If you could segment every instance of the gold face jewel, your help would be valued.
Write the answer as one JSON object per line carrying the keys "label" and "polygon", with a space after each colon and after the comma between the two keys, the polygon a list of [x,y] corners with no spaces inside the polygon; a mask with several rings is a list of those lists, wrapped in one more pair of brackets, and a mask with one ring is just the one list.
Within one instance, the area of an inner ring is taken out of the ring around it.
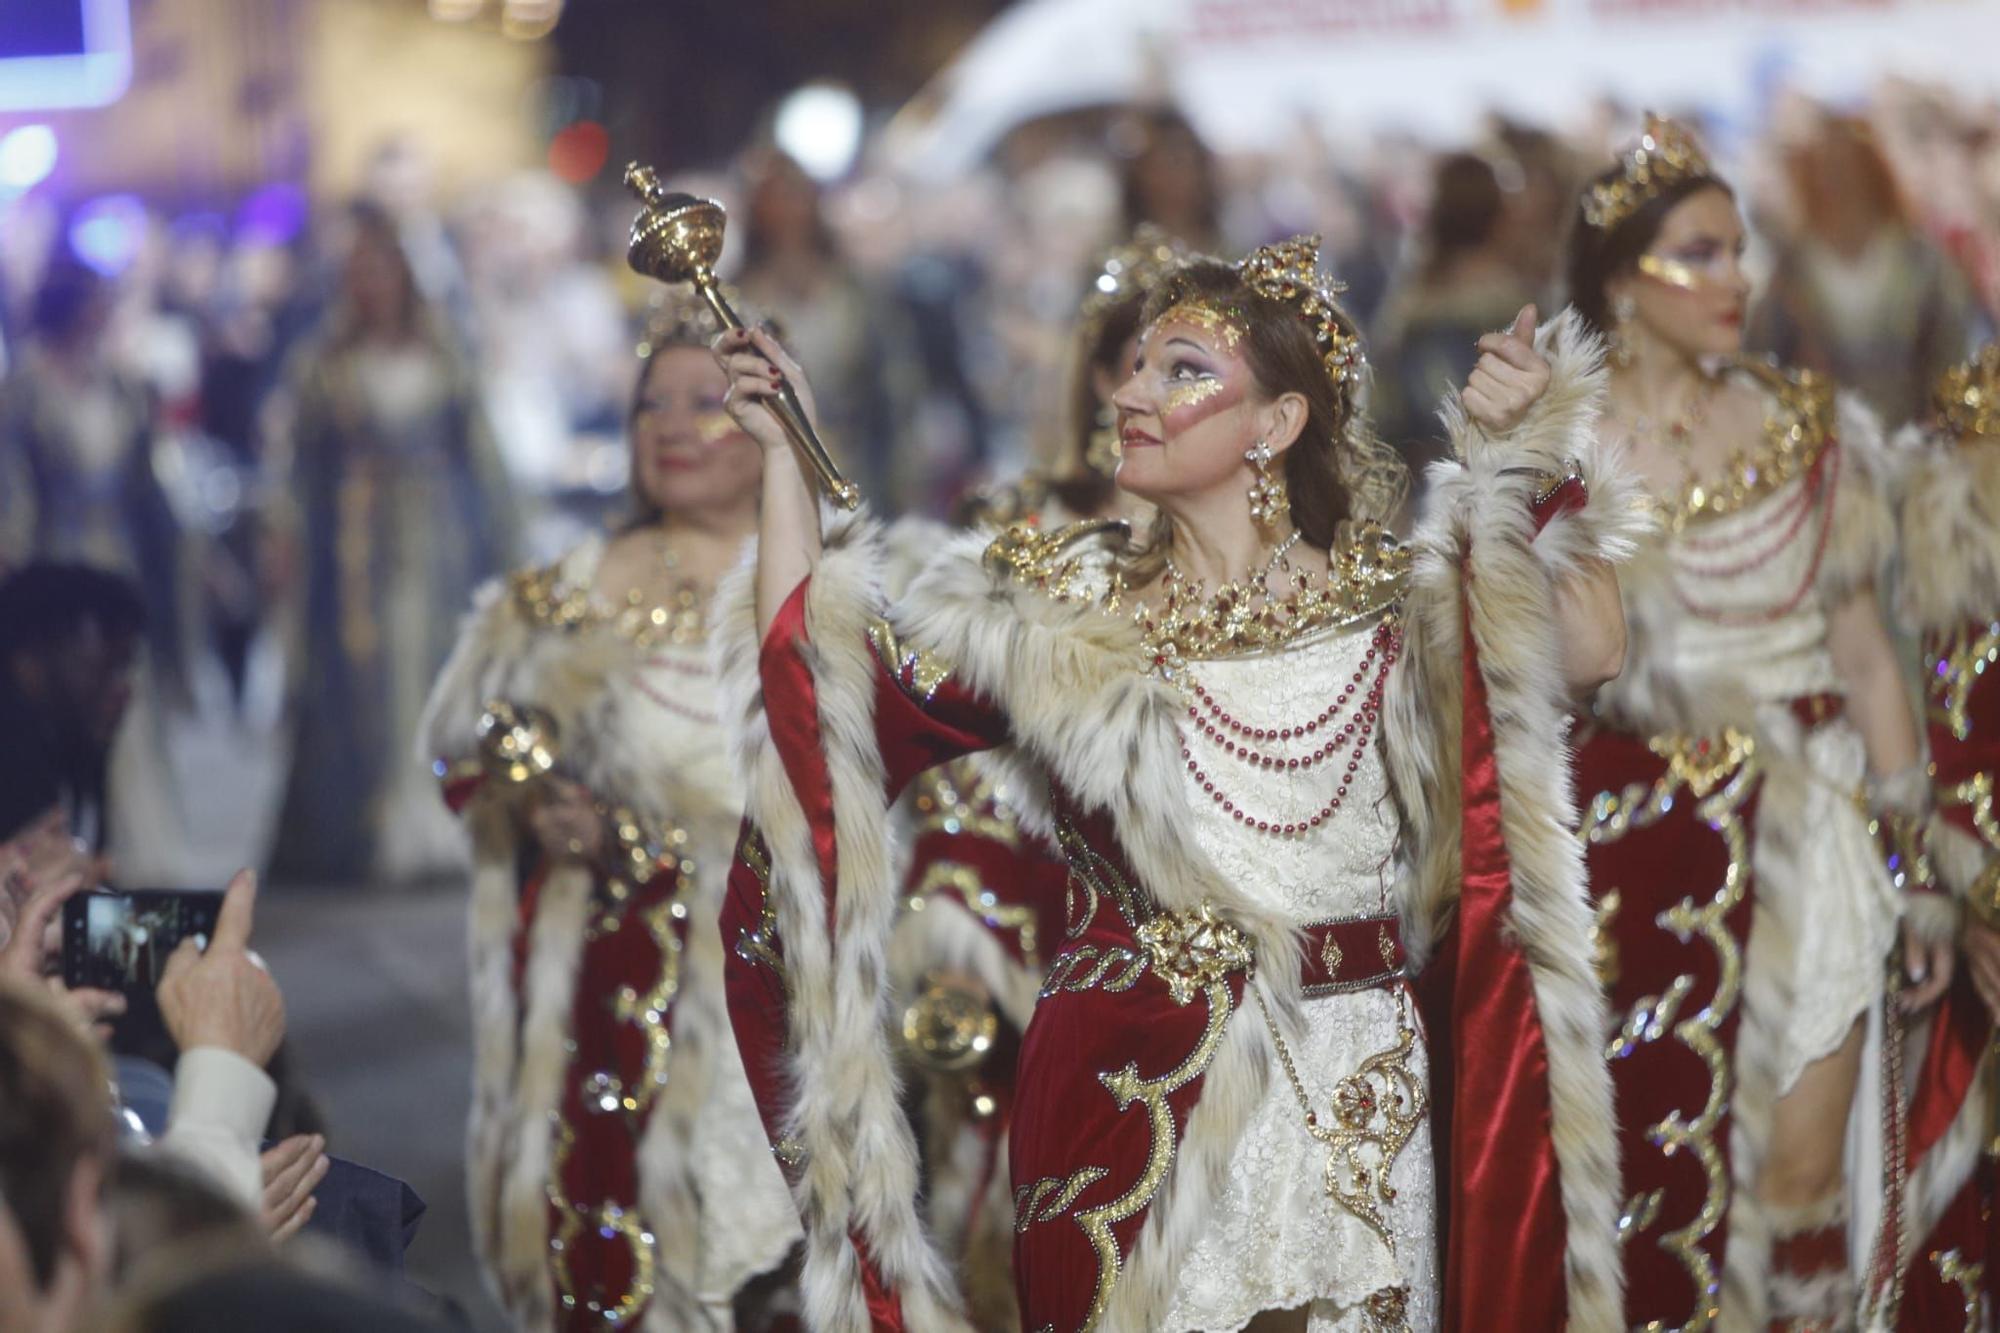
{"label": "gold face jewel", "polygon": [[1677,122],[1649,113],[1637,144],[1621,157],[1617,177],[1591,188],[1583,202],[1584,221],[1601,232],[1615,229],[1655,197],[1686,179],[1712,175],[1711,163],[1691,133]]}

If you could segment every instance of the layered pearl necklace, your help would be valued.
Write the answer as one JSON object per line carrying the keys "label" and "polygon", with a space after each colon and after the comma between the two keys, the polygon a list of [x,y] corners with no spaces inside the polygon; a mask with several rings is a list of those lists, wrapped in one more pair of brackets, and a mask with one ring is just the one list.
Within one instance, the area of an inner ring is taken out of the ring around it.
{"label": "layered pearl necklace", "polygon": [[[1346,761],[1332,797],[1312,813],[1289,819],[1253,813],[1216,780],[1192,751],[1192,735],[1183,740],[1180,752],[1189,776],[1215,804],[1242,826],[1260,833],[1288,838],[1306,835],[1332,819],[1345,802],[1378,725],[1388,673],[1400,655],[1401,629],[1392,611],[1377,624],[1362,661],[1334,700],[1315,716],[1293,725],[1252,726],[1234,717],[1184,666],[1170,676],[1189,698],[1187,716],[1194,732],[1208,739],[1229,758],[1260,772],[1312,773],[1344,756]],[[1269,599],[1268,580],[1282,569],[1290,572],[1286,557],[1300,538],[1296,529],[1276,549],[1260,574],[1232,583],[1225,590],[1231,612],[1243,614],[1254,590]],[[1168,585],[1184,596],[1189,583],[1169,559],[1167,570]],[[1277,744],[1317,742],[1310,752],[1300,755],[1277,754]]]}

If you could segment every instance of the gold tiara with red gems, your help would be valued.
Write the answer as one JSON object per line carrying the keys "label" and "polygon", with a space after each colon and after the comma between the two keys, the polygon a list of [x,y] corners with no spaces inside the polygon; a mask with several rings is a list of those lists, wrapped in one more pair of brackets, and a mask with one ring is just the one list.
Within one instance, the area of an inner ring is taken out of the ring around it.
{"label": "gold tiara with red gems", "polygon": [[1246,286],[1263,297],[1292,307],[1311,331],[1330,380],[1347,395],[1353,394],[1367,364],[1361,338],[1348,331],[1348,321],[1336,298],[1346,287],[1337,281],[1322,281],[1319,271],[1319,235],[1304,235],[1255,249],[1236,267]]}
{"label": "gold tiara with red gems", "polygon": [[1653,198],[1682,181],[1713,174],[1710,161],[1692,133],[1677,122],[1648,112],[1639,142],[1621,157],[1618,176],[1590,188],[1583,201],[1583,220],[1592,227],[1607,232],[1619,226]]}

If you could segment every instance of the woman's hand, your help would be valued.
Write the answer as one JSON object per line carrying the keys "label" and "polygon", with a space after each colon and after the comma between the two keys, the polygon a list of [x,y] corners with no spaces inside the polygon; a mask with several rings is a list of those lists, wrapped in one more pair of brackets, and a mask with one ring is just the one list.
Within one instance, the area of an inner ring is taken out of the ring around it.
{"label": "woman's hand", "polygon": [[274,1241],[281,1243],[300,1231],[316,1210],[317,1203],[312,1194],[330,1170],[330,1159],[323,1153],[325,1138],[317,1135],[298,1135],[283,1141],[264,1151],[260,1158],[264,1186],[260,1213],[263,1226]]}
{"label": "woman's hand", "polygon": [[1533,341],[1538,315],[1535,304],[1524,305],[1511,330],[1483,335],[1477,344],[1481,354],[1459,399],[1470,417],[1490,435],[1503,434],[1518,425],[1551,384],[1551,365],[1534,347]]}
{"label": "woman's hand", "polygon": [[725,403],[731,417],[769,454],[789,449],[790,439],[775,411],[781,384],[788,382],[796,393],[814,430],[818,426],[815,397],[801,367],[770,334],[760,329],[727,330],[714,341],[713,351],[731,381]]}
{"label": "woman's hand", "polygon": [[1900,997],[1901,1007],[1906,1014],[1918,1012],[1936,1003],[1949,987],[1954,973],[1956,949],[1954,942],[1948,939],[1927,942],[1911,930],[1906,922],[1903,932],[1903,961],[1906,983]]}
{"label": "woman's hand", "polygon": [[586,864],[603,860],[607,842],[605,822],[588,790],[576,782],[560,778],[548,778],[539,783],[526,799],[524,819],[529,832],[552,863],[564,865]]}
{"label": "woman's hand", "polygon": [[1993,1020],[2000,1024],[2000,931],[1975,919],[1966,921],[1963,943],[1974,986]]}
{"label": "woman's hand", "polygon": [[770,335],[762,330],[739,329],[725,332],[716,339],[711,349],[731,381],[725,402],[732,419],[761,446],[764,462],[759,518],[758,567],[755,598],[759,635],[768,633],[780,606],[810,574],[821,553],[821,516],[815,487],[776,413],[782,385],[788,382],[797,395],[808,422],[817,430],[816,400],[801,368]]}

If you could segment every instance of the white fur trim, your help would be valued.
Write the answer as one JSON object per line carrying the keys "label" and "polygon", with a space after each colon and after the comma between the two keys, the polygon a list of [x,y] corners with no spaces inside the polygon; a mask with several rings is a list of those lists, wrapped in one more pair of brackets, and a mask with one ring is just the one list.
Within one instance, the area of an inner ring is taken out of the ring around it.
{"label": "white fur trim", "polygon": [[1833,512],[1817,584],[1820,597],[1829,607],[1870,586],[1884,587],[1896,546],[1895,518],[1889,503],[1896,467],[1885,443],[1879,420],[1856,396],[1842,392],[1835,400],[1835,439],[1831,447],[1840,450],[1840,469],[1833,501]]}
{"label": "white fur trim", "polygon": [[[702,1107],[724,1080],[744,1081],[722,1000],[721,945],[715,925],[739,812],[728,783],[713,773],[686,772],[686,733],[661,731],[661,713],[638,699],[629,682],[633,648],[608,632],[551,632],[527,620],[504,583],[483,588],[426,708],[421,752],[456,759],[475,752],[477,720],[485,702],[496,697],[542,707],[558,720],[564,766],[600,796],[687,830],[697,874],[683,893],[693,924],[682,956],[669,1084],[657,1096],[639,1154],[639,1199],[658,1243],[657,1293],[643,1327],[661,1332],[686,1327],[700,1280],[733,1288],[780,1263],[798,1235],[794,1217],[740,1199],[704,1213],[693,1178],[693,1162],[703,1152],[738,1150],[739,1128],[726,1143],[703,1142]],[[584,873],[557,870],[545,883],[529,933],[521,997],[511,982],[521,841],[508,790],[483,790],[464,813],[474,855],[468,939],[475,1040],[475,1089],[467,1142],[468,1187],[477,1251],[510,1314],[530,1327],[551,1322],[546,1188],[551,1158],[548,1121],[559,1102],[591,884]],[[718,1227],[735,1227],[732,1267],[719,1274],[704,1270]],[[564,573],[587,582],[602,547],[589,542],[564,562]],[[766,1191],[783,1198],[783,1179],[772,1162]]]}
{"label": "white fur trim", "polygon": [[881,603],[879,527],[863,516],[834,521],[807,593],[806,617],[824,751],[833,785],[838,862],[833,939],[828,939],[825,901],[808,825],[770,738],[758,674],[759,636],[755,612],[754,560],[738,568],[718,592],[725,723],[735,735],[739,771],[749,779],[749,813],[770,851],[770,885],[789,983],[790,1083],[787,1130],[807,1156],[794,1192],[807,1231],[802,1293],[808,1326],[831,1333],[865,1333],[870,1325],[850,1233],[860,1234],[913,1329],[963,1328],[947,1267],[934,1250],[917,1215],[918,1157],[902,1108],[887,1024],[887,946],[899,895],[873,713],[876,666],[864,632]]}
{"label": "white fur trim", "polygon": [[1911,631],[1950,630],[1969,620],[1987,620],[2000,610],[2000,450],[1988,445],[1956,446],[1911,427],[1898,436],[1897,452],[1910,459],[1899,504],[1901,553],[1896,603],[1900,620]]}
{"label": "white fur trim", "polygon": [[[1384,713],[1393,776],[1414,835],[1412,892],[1404,901],[1419,954],[1426,954],[1449,918],[1458,884],[1458,815],[1458,727],[1436,728],[1436,711],[1459,716],[1460,598],[1467,599],[1494,730],[1504,826],[1512,873],[1511,922],[1528,964],[1548,1055],[1553,1137],[1567,1222],[1566,1279],[1570,1328],[1607,1331],[1622,1328],[1623,1270],[1617,1241],[1620,1177],[1610,1075],[1601,1051],[1609,1016],[1586,943],[1593,922],[1565,743],[1567,694],[1555,635],[1554,582],[1592,558],[1616,565],[1628,558],[1651,523],[1637,485],[1595,435],[1604,379],[1600,347],[1567,311],[1537,336],[1552,369],[1552,385],[1527,421],[1498,441],[1471,426],[1455,401],[1444,412],[1465,463],[1433,469],[1431,512],[1416,538],[1419,554],[1405,666]],[[1582,512],[1556,517],[1537,538],[1528,502],[1536,482],[1509,473],[1524,467],[1559,473],[1568,459],[1579,463],[1590,492]]]}

